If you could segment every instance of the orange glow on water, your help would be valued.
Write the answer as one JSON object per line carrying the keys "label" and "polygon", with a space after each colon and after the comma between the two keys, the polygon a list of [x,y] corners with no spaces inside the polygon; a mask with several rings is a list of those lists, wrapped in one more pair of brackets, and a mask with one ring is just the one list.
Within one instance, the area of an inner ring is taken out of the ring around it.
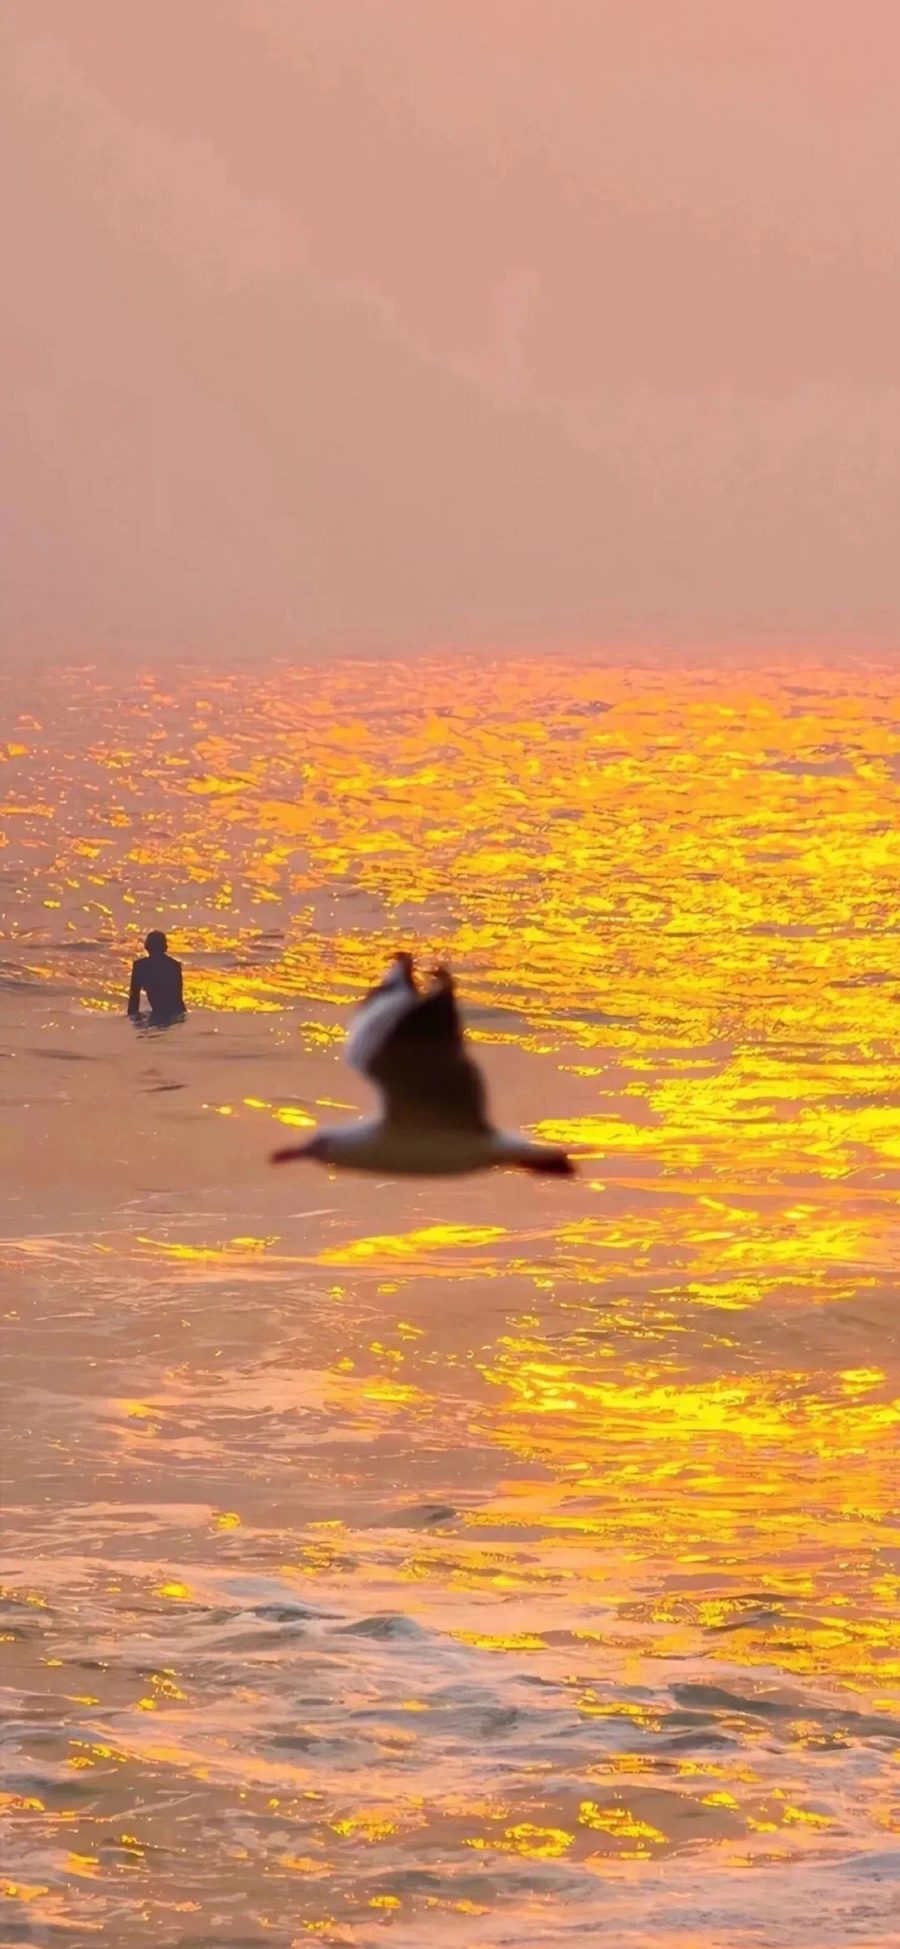
{"label": "orange glow on water", "polygon": [[[38,687],[3,732],[3,1088],[13,1220],[0,1246],[14,1411],[11,1561],[0,1626],[28,1749],[3,1802],[16,1834],[9,1912],[61,1939],[83,1925],[113,1949],[145,1913],[185,1944],[220,1910],[264,1939],[450,1944],[458,1927],[550,1941],[559,1915],[591,1940],[600,1885],[612,1939],[656,1949],[741,1939],[750,1910],[774,1941],[787,1908],[857,1900],[856,1859],[880,1859],[896,1829],[899,1378],[896,1337],[900,1170],[900,695],[887,663],[738,673],[532,660],[486,668],[457,664],[189,675],[122,686],[79,673]],[[279,1179],[263,1162],[279,1131],[352,1116],[363,1102],[339,1058],[347,1008],[395,946],[409,941],[457,966],[474,1041],[502,1115],[584,1152],[579,1183],[532,1187],[505,1176],[448,1188]],[[166,924],[185,966],[190,1017],[167,1038],[137,1037],[120,1021],[128,962],[149,924]]]}

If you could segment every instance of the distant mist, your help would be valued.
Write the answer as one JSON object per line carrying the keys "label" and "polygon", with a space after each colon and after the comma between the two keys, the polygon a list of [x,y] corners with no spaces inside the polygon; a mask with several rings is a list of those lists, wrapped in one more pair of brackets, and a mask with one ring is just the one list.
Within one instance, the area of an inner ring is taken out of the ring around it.
{"label": "distant mist", "polygon": [[679,0],[477,0],[190,0],[124,8],[119,0],[6,0],[0,31],[5,96],[0,122],[4,223],[4,523],[0,557],[0,653],[10,661],[386,654],[420,648],[823,644],[900,649],[900,125],[896,110],[900,14],[894,0]]}

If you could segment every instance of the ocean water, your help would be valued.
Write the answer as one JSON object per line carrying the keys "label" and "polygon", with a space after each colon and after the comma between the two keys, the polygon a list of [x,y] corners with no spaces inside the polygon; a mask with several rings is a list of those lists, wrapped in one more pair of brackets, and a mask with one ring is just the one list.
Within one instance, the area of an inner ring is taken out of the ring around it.
{"label": "ocean water", "polygon": [[[298,1945],[553,1949],[594,1940],[643,1949],[823,1949],[894,1942],[900,1929],[900,820],[900,686],[891,663],[773,662],[748,671],[531,660],[105,676],[83,669],[13,681],[0,727],[0,1162],[2,1166],[4,1843],[0,1943],[112,1949],[298,1949]],[[347,1010],[397,944],[451,956],[498,1117],[579,1146],[580,1179],[384,1182],[266,1166],[286,1132],[357,1113],[366,1093],[340,1062]],[[172,1031],[136,1030],[122,1018],[129,962],[148,926],[161,924],[184,962],[191,1014]]]}

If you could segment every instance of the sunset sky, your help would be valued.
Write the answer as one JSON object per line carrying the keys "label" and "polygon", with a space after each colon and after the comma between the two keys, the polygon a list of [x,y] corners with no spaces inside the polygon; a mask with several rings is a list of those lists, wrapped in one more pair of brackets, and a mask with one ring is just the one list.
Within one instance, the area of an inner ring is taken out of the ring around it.
{"label": "sunset sky", "polygon": [[890,0],[435,0],[6,0],[0,30],[4,96],[0,126],[5,231],[3,642],[14,655],[49,657],[307,654],[448,645],[855,643],[900,649],[900,9]]}

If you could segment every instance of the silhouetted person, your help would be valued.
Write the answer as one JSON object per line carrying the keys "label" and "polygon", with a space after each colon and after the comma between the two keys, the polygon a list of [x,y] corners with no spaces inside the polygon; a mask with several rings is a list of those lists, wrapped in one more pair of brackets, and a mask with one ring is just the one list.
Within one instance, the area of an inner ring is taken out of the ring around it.
{"label": "silhouetted person", "polygon": [[134,1018],[139,1017],[141,992],[145,992],[150,1008],[149,1022],[155,1026],[163,1026],[182,1019],[186,1011],[184,1007],[181,964],[168,954],[167,936],[161,931],[151,931],[145,939],[146,958],[136,960],[133,965],[128,1003],[128,1016]]}

